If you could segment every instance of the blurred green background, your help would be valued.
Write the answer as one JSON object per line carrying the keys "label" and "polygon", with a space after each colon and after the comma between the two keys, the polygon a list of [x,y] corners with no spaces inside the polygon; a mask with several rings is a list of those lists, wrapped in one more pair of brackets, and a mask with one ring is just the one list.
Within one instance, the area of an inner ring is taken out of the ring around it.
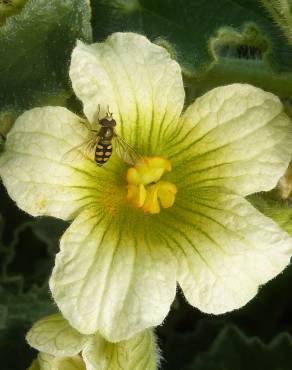
{"label": "blurred green background", "polygon": [[[58,105],[66,106],[78,114],[82,114],[82,108],[72,92],[68,72],[71,52],[78,38],[88,43],[102,41],[107,35],[117,31],[131,31],[144,34],[153,41],[167,48],[171,54],[181,65],[187,93],[187,103],[212,87],[234,82],[248,82],[272,92],[281,97],[290,115],[292,96],[292,53],[291,42],[285,33],[284,17],[279,24],[267,10],[272,1],[242,0],[128,0],[92,0],[90,8],[87,0],[29,0],[11,2],[10,7],[0,0],[0,111],[0,133],[5,135],[16,117],[25,110],[35,106]],[[256,298],[240,310],[221,316],[206,315],[188,305],[179,290],[169,315],[161,327],[157,328],[158,342],[162,352],[161,367],[166,370],[292,370],[292,269],[290,265],[282,274],[262,288]],[[47,282],[52,268],[60,237],[67,226],[65,222],[50,218],[33,218],[19,210],[7,194],[4,186],[0,183],[0,365],[5,370],[18,370],[27,368],[36,353],[25,343],[24,334],[37,319],[57,309],[50,296]],[[292,231],[292,214],[290,201],[280,202],[274,193],[251,198],[256,205],[270,215],[285,213],[285,228]]]}

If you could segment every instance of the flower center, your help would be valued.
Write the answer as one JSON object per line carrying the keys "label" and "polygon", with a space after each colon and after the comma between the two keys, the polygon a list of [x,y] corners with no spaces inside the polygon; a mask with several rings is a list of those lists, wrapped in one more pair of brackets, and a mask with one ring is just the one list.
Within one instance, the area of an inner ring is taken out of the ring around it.
{"label": "flower center", "polygon": [[160,157],[146,157],[141,161],[137,162],[135,166],[129,169],[127,173],[128,191],[127,196],[127,200],[137,208],[141,208],[145,213],[156,214],[160,212],[161,207],[166,208],[171,207],[174,203],[177,190],[176,186],[171,182],[160,180],[166,170],[171,171],[171,164],[167,159]]}

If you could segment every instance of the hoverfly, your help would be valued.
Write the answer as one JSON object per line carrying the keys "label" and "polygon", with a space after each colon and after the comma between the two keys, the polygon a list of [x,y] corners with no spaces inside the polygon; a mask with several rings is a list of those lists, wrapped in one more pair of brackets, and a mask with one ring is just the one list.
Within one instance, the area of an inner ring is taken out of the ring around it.
{"label": "hoverfly", "polygon": [[90,128],[88,122],[81,121],[86,124],[90,134],[90,138],[77,147],[64,154],[66,158],[72,151],[76,151],[76,149],[81,149],[81,153],[85,151],[91,156],[93,156],[93,150],[94,152],[94,159],[97,165],[101,167],[109,160],[112,154],[113,146],[117,155],[125,162],[131,165],[135,165],[136,161],[142,160],[142,156],[133,148],[120,136],[115,132],[116,121],[114,120],[113,115],[108,109],[105,117],[101,119],[98,118],[98,123],[100,127],[97,131]]}

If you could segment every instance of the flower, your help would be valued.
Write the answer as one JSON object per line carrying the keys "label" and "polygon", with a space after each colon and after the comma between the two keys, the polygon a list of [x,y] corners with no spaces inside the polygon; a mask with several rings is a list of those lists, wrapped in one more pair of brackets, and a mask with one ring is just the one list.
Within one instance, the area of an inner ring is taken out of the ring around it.
{"label": "flower", "polygon": [[[153,44],[143,36],[131,33],[115,33],[103,43],[88,45],[79,42],[73,52],[70,69],[70,75],[75,93],[83,103],[85,116],[89,123],[63,107],[45,107],[33,109],[21,115],[8,135],[4,153],[0,158],[0,174],[10,195],[22,209],[34,216],[46,215],[68,220],[74,220],[63,236],[50,282],[53,297],[64,316],[80,333],[91,334],[97,331],[108,340],[114,342],[127,339],[146,328],[161,324],[175,296],[177,280],[189,303],[206,313],[221,314],[241,307],[256,295],[259,286],[276,276],[288,265],[292,252],[292,239],[271,220],[256,210],[244,197],[249,194],[274,188],[287,167],[292,154],[291,124],[276,96],[247,84],[236,84],[215,88],[199,98],[182,113],[184,101],[184,91],[180,67],[163,48]],[[116,130],[143,158],[130,168],[115,154],[100,168],[81,145],[86,142],[91,128],[96,130],[98,117],[103,118],[109,109],[116,121]]]}
{"label": "flower", "polygon": [[83,335],[70,326],[68,322],[59,314],[55,314],[46,317],[35,323],[26,336],[27,341],[31,346],[40,351],[37,358],[33,362],[30,368],[31,370],[44,369],[65,370],[95,370],[99,369],[108,370],[152,370],[156,369],[157,357],[156,352],[156,344],[154,336],[151,330],[146,330],[127,341],[123,341],[116,344],[110,343],[105,340],[97,333],[93,335]]}

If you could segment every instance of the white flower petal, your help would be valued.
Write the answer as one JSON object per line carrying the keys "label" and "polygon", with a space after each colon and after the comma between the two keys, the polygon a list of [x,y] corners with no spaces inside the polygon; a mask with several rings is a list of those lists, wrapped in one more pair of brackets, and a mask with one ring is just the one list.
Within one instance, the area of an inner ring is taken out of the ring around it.
{"label": "white flower petal", "polygon": [[86,369],[85,365],[80,356],[68,357],[55,357],[51,355],[44,353],[39,353],[38,357],[38,361],[40,368],[40,370],[86,370]]}
{"label": "white flower petal", "polygon": [[102,107],[99,118],[103,118],[108,107],[117,123],[117,130],[127,141],[144,154],[157,154],[158,146],[167,131],[175,127],[181,112],[184,100],[184,91],[180,67],[169,55],[165,49],[152,43],[143,36],[132,33],[114,33],[103,43],[88,45],[79,42],[73,52],[71,61],[70,74],[74,91],[84,105],[84,111],[90,122],[97,122],[98,106]]}
{"label": "white flower petal", "polygon": [[67,153],[87,140],[88,130],[78,117],[66,109],[59,107],[45,107],[43,108],[36,108],[26,112],[18,118],[8,135],[4,153],[0,158],[0,174],[9,194],[19,207],[32,215],[48,215],[70,220],[77,213],[79,209],[95,201],[97,196],[104,187],[104,182],[101,178],[105,176],[103,171],[98,171],[97,165],[91,160],[81,155],[77,161],[78,151],[70,161],[63,160]]}
{"label": "white flower petal", "polygon": [[60,358],[56,358],[56,362],[57,366],[56,370],[87,370],[85,365],[81,357],[79,356],[75,356],[73,357],[68,357]]}
{"label": "white flower petal", "polygon": [[277,97],[258,88],[249,85],[239,84],[235,84],[211,90],[189,107],[182,117],[182,129],[170,142],[164,154],[172,161],[176,183],[179,188],[202,186],[223,186],[240,194],[245,195],[260,191],[266,191],[274,188],[287,167],[292,156],[292,124],[287,116],[283,111],[283,106]]}
{"label": "white flower petal", "polygon": [[54,356],[44,353],[39,353],[37,359],[38,357],[38,362],[40,370],[58,370],[58,369],[55,363],[55,359]]}
{"label": "white flower petal", "polygon": [[46,317],[34,324],[27,334],[26,339],[30,346],[40,351],[56,356],[72,356],[78,354],[83,348],[87,338],[71,327],[67,321],[63,318],[61,314],[54,314]]}
{"label": "white flower petal", "polygon": [[292,239],[271,220],[263,215],[244,199],[236,195],[226,193],[216,188],[200,188],[193,192],[181,194],[174,207],[165,213],[161,228],[166,240],[176,253],[179,267],[178,272],[178,281],[188,301],[194,306],[207,313],[220,314],[236,309],[244,305],[257,294],[258,288],[281,272],[289,263],[292,252]]}
{"label": "white flower petal", "polygon": [[115,370],[119,369],[124,370],[155,370],[157,362],[157,350],[154,336],[151,330],[145,330],[128,340],[117,343],[110,343],[98,336],[93,337],[91,341],[86,346],[82,353],[82,356],[86,365],[86,370],[95,370],[99,369],[106,370]]}
{"label": "white flower petal", "polygon": [[160,239],[152,233],[146,229],[144,216],[139,222],[128,217],[127,213],[123,214],[121,218],[107,217],[97,209],[92,208],[85,211],[76,219],[62,237],[60,251],[57,256],[50,284],[54,299],[65,317],[77,330],[85,334],[90,334],[98,331],[110,341],[115,342],[129,338],[138,332],[161,323],[168,312],[170,305],[174,298],[176,289],[176,279],[175,262],[169,251],[160,244]]}

